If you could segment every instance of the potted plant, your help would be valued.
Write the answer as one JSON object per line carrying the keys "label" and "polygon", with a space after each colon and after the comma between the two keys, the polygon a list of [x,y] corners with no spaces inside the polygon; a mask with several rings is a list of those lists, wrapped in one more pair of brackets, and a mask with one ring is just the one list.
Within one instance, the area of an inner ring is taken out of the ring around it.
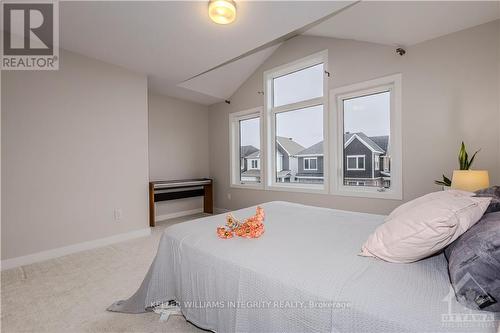
{"label": "potted plant", "polygon": [[[476,151],[472,156],[470,159],[465,146],[464,142],[462,142],[460,150],[458,156],[459,166],[460,170],[469,170],[476,156],[476,155],[480,150]],[[444,189],[451,187],[452,181],[451,179],[443,174],[442,176],[442,180],[435,180],[434,183],[438,185],[443,186],[443,190]]]}

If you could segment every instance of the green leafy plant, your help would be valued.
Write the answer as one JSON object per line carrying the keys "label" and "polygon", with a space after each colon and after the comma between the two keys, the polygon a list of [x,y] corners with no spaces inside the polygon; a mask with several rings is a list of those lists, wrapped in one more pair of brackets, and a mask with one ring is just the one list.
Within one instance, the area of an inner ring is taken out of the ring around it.
{"label": "green leafy plant", "polygon": [[461,147],[458,158],[459,162],[460,170],[469,170],[476,156],[476,154],[481,150],[476,151],[472,156],[470,160],[469,160],[467,151],[464,142],[462,142]]}
{"label": "green leafy plant", "polygon": [[451,186],[451,180],[447,177],[444,175],[442,175],[443,179],[441,180],[436,180],[433,182],[437,185],[444,186]]}
{"label": "green leafy plant", "polygon": [[[460,150],[458,156],[459,166],[460,170],[469,170],[477,154],[480,150],[476,151],[469,160],[469,157],[464,142],[462,142]],[[441,186],[451,186],[451,179],[447,177],[443,174],[442,176],[442,180],[435,180],[434,183]]]}

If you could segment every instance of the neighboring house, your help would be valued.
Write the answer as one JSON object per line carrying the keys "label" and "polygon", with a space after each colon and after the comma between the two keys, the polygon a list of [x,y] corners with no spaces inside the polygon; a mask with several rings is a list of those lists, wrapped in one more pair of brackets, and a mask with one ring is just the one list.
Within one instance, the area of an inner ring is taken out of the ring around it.
{"label": "neighboring house", "polygon": [[298,159],[298,171],[295,177],[298,182],[305,183],[323,183],[324,179],[323,168],[324,163],[323,162],[324,157],[323,152],[323,140],[301,151],[296,155]]}
{"label": "neighboring house", "polygon": [[246,157],[254,153],[259,151],[259,149],[251,145],[240,146],[240,165],[241,171],[246,171],[247,169],[247,162]]}
{"label": "neighboring house", "polygon": [[389,136],[379,136],[369,137],[361,132],[356,133],[346,133],[344,136],[344,185],[359,186],[365,186],[390,187],[390,171]]}
{"label": "neighboring house", "polygon": [[261,164],[260,157],[260,150],[256,149],[258,150],[254,152],[245,157],[245,161],[246,169],[241,171],[241,182],[260,182],[260,162]]}
{"label": "neighboring house", "polygon": [[295,176],[298,172],[298,161],[296,155],[301,151],[306,148],[296,142],[291,138],[282,137],[278,136],[276,140],[277,147],[276,152],[277,153],[276,160],[277,169],[276,180],[278,182],[291,182],[295,181]]}
{"label": "neighboring house", "polygon": [[[288,182],[295,181],[295,176],[298,171],[298,164],[296,154],[305,148],[296,142],[291,138],[277,137],[276,142],[277,146],[276,153],[276,165],[277,167],[276,182]],[[260,170],[261,166],[260,155],[260,150],[258,150],[245,157],[245,170],[242,169],[241,176],[241,181],[246,182],[260,182]]]}
{"label": "neighboring house", "polygon": [[[344,139],[344,185],[359,186],[365,186],[390,187],[390,166],[389,143],[389,136],[379,136],[369,137],[361,132],[356,133],[346,133]],[[295,177],[297,182],[306,183],[322,183],[324,180],[324,153],[323,140],[297,153],[298,163],[298,171]]]}

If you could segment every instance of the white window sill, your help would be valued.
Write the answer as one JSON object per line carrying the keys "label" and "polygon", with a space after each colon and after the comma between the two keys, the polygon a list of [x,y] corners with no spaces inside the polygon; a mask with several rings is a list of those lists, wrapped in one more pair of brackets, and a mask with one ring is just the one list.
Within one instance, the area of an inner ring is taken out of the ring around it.
{"label": "white window sill", "polygon": [[304,193],[317,194],[329,194],[335,196],[355,197],[364,198],[372,198],[392,200],[402,200],[402,193],[398,192],[395,190],[387,190],[383,192],[380,192],[375,189],[365,188],[360,188],[358,189],[345,186],[340,189],[333,190],[329,192],[325,185],[298,185],[298,183],[288,183],[286,184],[276,184],[264,186],[264,184],[231,184],[230,188],[240,189],[261,190],[271,191]]}
{"label": "white window sill", "polygon": [[282,184],[267,185],[264,190],[274,191],[297,192],[305,193],[322,194],[328,194],[328,190],[326,186],[318,184],[319,185],[309,184],[308,185],[297,183],[286,183]]}
{"label": "white window sill", "polygon": [[387,190],[380,192],[376,189],[372,188],[354,188],[358,186],[348,187],[350,186],[342,186],[341,188],[332,190],[331,193],[332,195],[352,197],[371,198],[385,199],[396,200],[402,200],[402,193],[398,191],[394,190]]}
{"label": "white window sill", "polygon": [[230,188],[245,189],[262,190],[264,190],[264,185],[262,184],[232,184],[231,183]]}

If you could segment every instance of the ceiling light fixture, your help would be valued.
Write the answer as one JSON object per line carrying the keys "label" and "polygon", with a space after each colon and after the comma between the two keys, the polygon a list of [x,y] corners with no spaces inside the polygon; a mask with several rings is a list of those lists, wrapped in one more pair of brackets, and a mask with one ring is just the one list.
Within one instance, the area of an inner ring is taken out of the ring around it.
{"label": "ceiling light fixture", "polygon": [[231,0],[209,0],[209,16],[215,23],[220,24],[227,24],[231,23],[235,20],[236,16],[236,3]]}

